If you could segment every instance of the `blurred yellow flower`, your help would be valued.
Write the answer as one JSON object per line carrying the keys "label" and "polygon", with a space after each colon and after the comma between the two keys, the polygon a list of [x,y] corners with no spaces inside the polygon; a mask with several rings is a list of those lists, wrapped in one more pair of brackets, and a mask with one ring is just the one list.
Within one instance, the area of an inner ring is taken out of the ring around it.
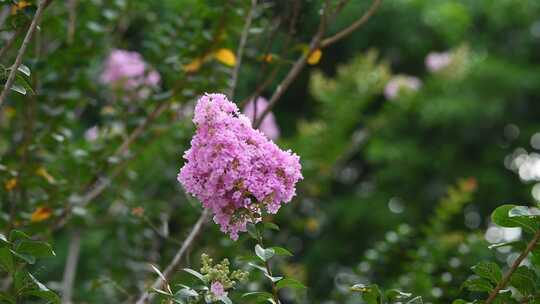
{"label": "blurred yellow flower", "polygon": [[32,213],[31,218],[31,222],[36,223],[34,222],[39,222],[44,221],[50,218],[52,214],[52,209],[48,207],[39,207]]}
{"label": "blurred yellow flower", "polygon": [[234,53],[229,49],[225,48],[221,48],[214,53],[214,58],[221,62],[222,63],[229,66],[235,66],[236,62],[236,57]]}
{"label": "blurred yellow flower", "polygon": [[42,177],[47,180],[47,182],[51,184],[55,183],[55,178],[51,175],[48,172],[45,168],[41,167],[37,169],[36,172],[37,175]]}
{"label": "blurred yellow flower", "polygon": [[316,65],[320,61],[322,57],[322,53],[321,49],[317,49],[310,53],[307,59],[307,63],[311,65]]}
{"label": "blurred yellow flower", "polygon": [[17,180],[16,178],[12,178],[12,179],[7,180],[4,185],[7,192],[11,192],[17,185]]}
{"label": "blurred yellow flower", "polygon": [[195,72],[199,70],[203,62],[204,61],[200,58],[195,58],[193,61],[186,65],[185,65],[182,67],[184,71],[188,73],[191,73]]}
{"label": "blurred yellow flower", "polygon": [[25,1],[19,1],[19,2],[11,6],[11,14],[13,15],[17,14],[18,11],[23,9],[31,5],[29,2]]}

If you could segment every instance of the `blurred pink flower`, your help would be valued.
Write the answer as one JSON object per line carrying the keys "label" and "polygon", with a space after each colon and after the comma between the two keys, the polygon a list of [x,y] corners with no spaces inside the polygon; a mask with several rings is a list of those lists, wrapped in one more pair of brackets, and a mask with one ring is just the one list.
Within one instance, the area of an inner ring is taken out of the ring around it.
{"label": "blurred pink flower", "polygon": [[[160,81],[160,74],[156,71],[149,68],[143,58],[139,53],[120,49],[114,49],[109,55],[105,62],[103,71],[100,77],[101,83],[112,86],[117,89],[121,89],[128,96],[135,96],[139,98],[145,98],[149,96],[150,92],[149,88],[156,87]],[[132,91],[137,91],[134,95]]]}
{"label": "blurred pink flower", "polygon": [[417,91],[421,87],[422,83],[420,79],[416,77],[412,76],[404,75],[397,75],[392,78],[385,86],[384,93],[385,97],[389,100],[393,100],[399,97],[399,95],[402,90]]}
{"label": "blurred pink flower", "polygon": [[[259,97],[247,103],[243,110],[243,114],[247,116],[253,124],[255,116],[260,117],[261,113],[268,107],[268,101],[263,97]],[[280,134],[280,130],[277,124],[273,113],[269,112],[265,117],[260,125],[258,129],[268,137],[269,139],[274,140],[278,139]]]}
{"label": "blurred pink flower", "polygon": [[84,136],[87,141],[92,142],[96,140],[97,140],[99,134],[99,130],[97,126],[93,126],[85,131]]}
{"label": "blurred pink flower", "polygon": [[427,68],[430,72],[436,72],[441,70],[451,64],[452,58],[450,53],[446,52],[439,53],[435,52],[432,52],[427,55],[425,60],[425,64]]}
{"label": "blurred pink flower", "polygon": [[224,287],[219,281],[214,281],[211,285],[210,291],[216,298],[220,298],[224,296],[227,296],[227,292],[225,292]]}
{"label": "blurred pink flower", "polygon": [[230,234],[231,239],[236,240],[239,232],[247,231],[247,223],[255,223],[261,220],[263,213],[276,214],[283,204],[290,202],[296,193],[296,184],[302,177],[299,156],[290,151],[283,151],[260,131],[253,129],[251,123],[247,117],[239,112],[238,107],[222,94],[206,94],[197,101],[193,120],[197,128],[196,132],[191,141],[191,148],[184,153],[185,164],[181,169],[177,178],[187,191],[199,199],[204,207],[212,211],[214,221],[220,225],[222,231]]}

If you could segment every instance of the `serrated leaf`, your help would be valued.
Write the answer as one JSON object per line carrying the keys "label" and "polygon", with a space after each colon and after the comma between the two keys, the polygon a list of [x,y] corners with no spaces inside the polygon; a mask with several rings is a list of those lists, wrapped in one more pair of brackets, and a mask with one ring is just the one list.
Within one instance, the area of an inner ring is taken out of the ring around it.
{"label": "serrated leaf", "polygon": [[203,275],[200,273],[192,269],[188,268],[184,268],[183,270],[194,276],[200,280],[204,283],[206,283],[206,282]]}
{"label": "serrated leaf", "polygon": [[256,254],[261,260],[265,262],[267,261],[274,256],[275,253],[273,249],[270,248],[266,249],[261,246],[258,244],[257,244],[254,249]]}
{"label": "serrated leaf", "polygon": [[268,249],[272,249],[276,255],[285,256],[293,256],[293,254],[288,250],[282,247],[274,246],[275,247],[271,247]]}
{"label": "serrated leaf", "polygon": [[276,286],[279,289],[286,288],[303,289],[307,288],[305,285],[298,281],[294,279],[288,278],[284,278],[277,283]]}
{"label": "serrated leaf", "polygon": [[523,295],[527,295],[531,294],[535,291],[536,287],[536,275],[534,271],[525,266],[521,266],[512,274],[510,282],[512,286],[519,290]]}
{"label": "serrated leaf", "polygon": [[531,233],[535,233],[538,228],[538,223],[534,220],[528,217],[516,216],[510,217],[509,214],[510,210],[518,206],[515,205],[508,204],[500,206],[493,211],[492,216],[492,221],[496,224],[503,227],[520,227]]}
{"label": "serrated leaf", "polygon": [[472,267],[473,272],[477,274],[477,275],[490,281],[495,284],[498,284],[502,279],[502,272],[500,268],[496,263],[490,262],[481,262],[476,265]]}
{"label": "serrated leaf", "polygon": [[473,278],[466,280],[463,284],[463,286],[471,291],[488,292],[490,292],[493,288],[492,284],[487,280],[482,278]]}

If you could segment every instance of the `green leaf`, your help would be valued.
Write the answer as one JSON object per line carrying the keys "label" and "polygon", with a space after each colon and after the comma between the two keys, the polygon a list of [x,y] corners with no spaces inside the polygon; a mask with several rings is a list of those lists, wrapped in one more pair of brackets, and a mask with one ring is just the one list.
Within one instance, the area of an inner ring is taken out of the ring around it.
{"label": "green leaf", "polygon": [[277,224],[270,222],[265,222],[264,224],[263,222],[263,227],[266,229],[278,231],[280,230],[279,226]]}
{"label": "green leaf", "polygon": [[510,282],[512,286],[519,290],[523,295],[527,295],[531,294],[535,291],[536,281],[536,275],[534,271],[525,266],[521,266],[512,274]]}
{"label": "green leaf", "polygon": [[192,269],[188,268],[184,268],[183,270],[194,276],[200,280],[204,283],[206,283],[206,280],[205,280],[203,275],[200,273]]}
{"label": "green leaf", "polygon": [[223,296],[218,299],[223,303],[228,304],[233,304],[231,300],[227,296]]}
{"label": "green leaf", "polygon": [[512,217],[518,217],[522,216],[533,217],[539,217],[540,215],[540,211],[538,208],[534,207],[520,206],[516,206],[509,211],[509,216]]}
{"label": "green leaf", "polygon": [[249,263],[248,264],[248,265],[253,267],[261,271],[266,275],[268,275],[267,269],[264,267],[251,262]]}
{"label": "green leaf", "polygon": [[57,294],[49,289],[43,284],[36,279],[32,274],[28,273],[29,278],[30,278],[35,285],[34,289],[31,289],[30,291],[23,293],[26,295],[34,296],[48,301],[54,304],[61,304],[60,299]]}
{"label": "green leaf", "polygon": [[257,244],[255,247],[255,252],[258,257],[263,261],[265,262],[267,261],[274,256],[275,253],[273,249],[269,248],[270,249],[266,249]]}
{"label": "green leaf", "polygon": [[472,267],[473,272],[477,274],[477,275],[490,281],[495,284],[498,284],[502,279],[502,272],[500,268],[496,263],[490,262],[481,262],[476,265]]}
{"label": "green leaf", "polygon": [[495,209],[492,214],[492,221],[496,224],[503,227],[520,227],[531,233],[535,233],[538,228],[538,223],[534,220],[528,217],[524,216],[517,216],[509,217],[509,211],[518,206],[515,205],[507,204],[508,205],[503,205]]}
{"label": "green leaf", "polygon": [[269,274],[265,273],[265,276],[270,279],[273,283],[275,283],[283,279],[283,277],[281,276],[270,276]]}
{"label": "green leaf", "polygon": [[9,242],[5,235],[0,233],[0,246],[4,246],[9,245]]}
{"label": "green leaf", "polygon": [[172,294],[171,294],[167,291],[162,290],[157,288],[152,287],[152,291],[154,291],[154,292],[165,296],[168,297],[172,296]]}
{"label": "green leaf", "polygon": [[15,249],[18,253],[33,256],[38,258],[45,257],[51,257],[56,255],[52,248],[48,243],[40,241],[35,241],[23,240],[18,243],[15,247]]}
{"label": "green leaf", "polygon": [[370,285],[358,284],[356,284],[351,287],[351,291],[360,292],[362,293],[362,297],[364,301],[368,304],[383,304],[383,296],[378,286],[374,284]]}
{"label": "green leaf", "polygon": [[466,301],[461,299],[457,299],[459,300],[455,300],[451,303],[454,304],[466,304],[470,303]]}
{"label": "green leaf", "polygon": [[249,223],[247,226],[247,231],[248,233],[253,239],[258,240],[259,240],[259,233],[258,229],[255,224]]}
{"label": "green leaf", "polygon": [[175,293],[175,298],[179,297],[184,298],[195,297],[199,296],[198,292],[191,288],[182,288]]}
{"label": "green leaf", "polygon": [[413,295],[410,293],[406,293],[401,291],[397,289],[391,289],[387,291],[386,290],[385,294],[388,299],[388,300],[392,301],[401,300],[399,301],[405,300],[411,297]]}
{"label": "green leaf", "polygon": [[29,77],[30,77],[31,73],[31,71],[29,67],[23,64],[22,64],[18,67],[18,71]]}
{"label": "green leaf", "polygon": [[0,247],[0,266],[2,266],[7,272],[11,273],[15,270],[15,266],[12,253],[11,253],[10,249],[6,247],[2,247],[1,249]]}
{"label": "green leaf", "polygon": [[255,301],[260,302],[258,301],[262,301],[273,298],[272,294],[271,294],[267,292],[247,292],[242,295],[242,298],[254,298]]}
{"label": "green leaf", "polygon": [[37,259],[33,256],[25,254],[22,254],[10,249],[10,251],[13,255],[14,256],[25,262],[29,264],[34,264],[36,260]]}
{"label": "green leaf", "polygon": [[4,292],[0,292],[0,303],[6,302],[10,304],[16,304],[16,299],[12,296]]}
{"label": "green leaf", "polygon": [[285,256],[293,256],[293,254],[288,250],[282,247],[273,246],[275,247],[271,247],[268,249],[272,249],[276,255]]}
{"label": "green leaf", "polygon": [[482,278],[472,278],[470,279],[469,279],[463,283],[463,286],[471,291],[488,292],[490,292],[493,288],[492,284],[487,280]]}
{"label": "green leaf", "polygon": [[27,92],[23,85],[22,86],[16,83],[13,83],[11,87],[11,91],[12,90],[20,94],[25,95],[26,95]]}
{"label": "green leaf", "polygon": [[422,304],[423,302],[421,297],[419,296],[418,296],[406,302],[406,304]]}
{"label": "green leaf", "polygon": [[9,237],[9,241],[12,242],[14,242],[18,240],[29,240],[30,238],[27,234],[22,231],[18,230],[12,230],[10,233]]}
{"label": "green leaf", "polygon": [[279,289],[286,288],[303,289],[307,288],[305,285],[298,281],[294,279],[288,278],[284,278],[277,283],[276,286]]}

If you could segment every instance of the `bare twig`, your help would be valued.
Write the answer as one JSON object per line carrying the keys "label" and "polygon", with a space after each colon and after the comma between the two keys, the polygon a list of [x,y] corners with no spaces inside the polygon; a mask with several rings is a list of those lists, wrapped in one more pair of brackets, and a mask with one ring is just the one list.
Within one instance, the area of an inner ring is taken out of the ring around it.
{"label": "bare twig", "polygon": [[22,63],[23,56],[30,41],[37,27],[45,8],[49,1],[45,0],[40,0],[38,7],[30,25],[24,39],[18,52],[14,63],[11,67],[11,69],[3,90],[0,96],[0,108],[13,84],[14,83],[18,68],[19,68]]}
{"label": "bare twig", "polygon": [[72,303],[73,286],[75,281],[81,245],[81,236],[79,230],[74,230],[70,235],[70,239],[66,264],[63,277],[62,288],[62,303],[68,304]]}
{"label": "bare twig", "polygon": [[251,6],[247,14],[243,30],[241,36],[239,44],[236,55],[237,61],[232,74],[231,81],[231,85],[229,95],[231,99],[234,97],[237,81],[240,69],[244,50],[251,25],[252,20],[257,4],[257,0],[251,0]]}
{"label": "bare twig", "polygon": [[68,8],[69,16],[67,32],[67,42],[70,46],[73,43],[74,39],[76,26],[77,10],[77,0],[68,0],[67,6]]}
{"label": "bare twig", "polygon": [[376,11],[382,2],[382,0],[375,0],[371,6],[365,14],[359,19],[344,29],[330,37],[324,39],[321,43],[321,47],[323,48],[328,46],[344,38],[352,33],[366,23],[370,18]]}
{"label": "bare twig", "polygon": [[[170,263],[165,269],[162,273],[164,278],[166,279],[170,278],[171,274],[176,270],[186,252],[190,247],[197,237],[202,230],[202,228],[208,217],[209,212],[208,209],[205,209],[194,226],[186,239]],[[139,298],[136,303],[141,304],[147,303],[147,301],[151,301],[155,294],[149,292],[149,290],[145,290]],[[158,277],[151,286],[151,288],[159,288],[164,282],[162,278]]]}
{"label": "bare twig", "polygon": [[510,280],[512,275],[520,265],[521,263],[534,248],[540,240],[540,230],[538,230],[531,241],[528,244],[526,248],[518,257],[514,262],[509,270],[505,274],[503,278],[491,292],[484,304],[491,304],[495,299],[499,293],[500,290],[506,287],[506,286]]}

